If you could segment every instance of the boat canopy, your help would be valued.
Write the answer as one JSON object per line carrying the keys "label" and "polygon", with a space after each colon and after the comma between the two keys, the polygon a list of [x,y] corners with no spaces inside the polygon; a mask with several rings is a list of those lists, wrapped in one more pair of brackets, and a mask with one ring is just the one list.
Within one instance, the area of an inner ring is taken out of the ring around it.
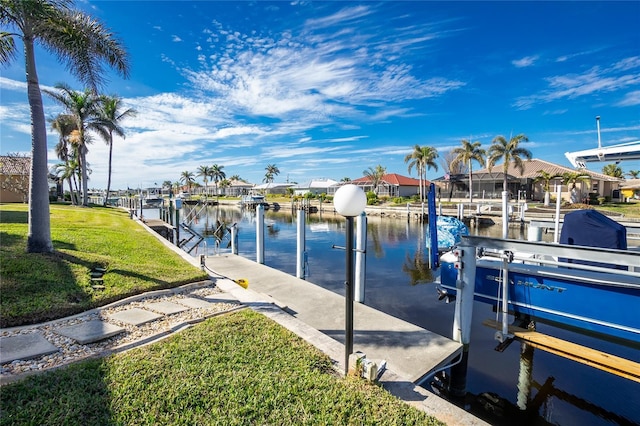
{"label": "boat canopy", "polygon": [[570,161],[573,166],[577,168],[586,168],[586,163],[591,162],[605,161],[608,162],[618,162],[624,160],[635,160],[640,159],[640,140],[632,142],[579,151],[565,153],[566,158]]}

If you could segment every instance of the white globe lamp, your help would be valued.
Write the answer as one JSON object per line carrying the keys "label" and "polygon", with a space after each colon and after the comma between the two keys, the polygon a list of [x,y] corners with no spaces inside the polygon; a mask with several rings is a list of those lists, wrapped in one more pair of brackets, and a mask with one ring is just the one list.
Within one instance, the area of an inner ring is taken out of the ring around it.
{"label": "white globe lamp", "polygon": [[347,184],[337,190],[334,196],[334,209],[341,215],[347,217],[355,217],[360,215],[365,209],[367,202],[366,194],[364,192],[360,187],[352,184]]}

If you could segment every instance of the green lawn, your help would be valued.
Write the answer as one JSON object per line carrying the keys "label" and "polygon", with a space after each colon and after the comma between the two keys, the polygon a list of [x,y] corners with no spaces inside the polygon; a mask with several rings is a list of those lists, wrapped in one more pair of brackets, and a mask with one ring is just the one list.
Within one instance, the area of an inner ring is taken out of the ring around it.
{"label": "green lawn", "polygon": [[[175,253],[169,250],[152,235],[129,217],[127,212],[113,208],[94,207],[86,208],[54,204],[50,206],[51,218],[51,231],[55,252],[51,254],[26,254],[27,222],[27,204],[2,204],[0,211],[0,327],[37,323],[77,313],[121,299],[128,296],[152,290],[171,287],[208,278],[206,274],[186,262]],[[94,290],[91,285],[90,272],[93,267],[105,267],[107,271],[104,276],[104,290]]]}
{"label": "green lawn", "polygon": [[39,425],[114,425],[118,424],[179,425],[413,425],[433,425],[441,423],[394,397],[376,385],[354,377],[342,378],[335,374],[330,359],[295,335],[264,316],[249,309],[213,318],[160,342],[106,358],[83,361],[62,369],[30,377],[2,388],[0,425],[28,424]]}

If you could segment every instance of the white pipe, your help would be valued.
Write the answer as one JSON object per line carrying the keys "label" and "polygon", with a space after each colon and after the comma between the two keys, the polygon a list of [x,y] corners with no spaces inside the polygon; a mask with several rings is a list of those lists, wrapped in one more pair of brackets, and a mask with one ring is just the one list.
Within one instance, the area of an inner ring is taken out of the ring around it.
{"label": "white pipe", "polygon": [[231,228],[231,246],[232,254],[238,255],[237,238],[237,230],[238,232],[237,224],[234,223],[232,227]]}
{"label": "white pipe", "polygon": [[509,212],[508,211],[508,191],[502,191],[502,231],[502,235],[503,239],[507,239],[508,237]]}
{"label": "white pipe", "polygon": [[464,345],[469,345],[471,336],[471,328],[473,312],[473,305],[475,284],[476,266],[476,249],[472,246],[460,246],[460,250],[462,254],[459,259],[461,267],[458,271],[458,279],[456,283],[457,291],[456,301],[452,334],[454,340]]}
{"label": "white pipe", "polygon": [[297,241],[296,272],[296,276],[299,278],[304,279],[306,274],[305,267],[305,253],[306,249],[305,244],[305,210],[301,209],[297,211]]}
{"label": "white pipe", "polygon": [[258,205],[256,208],[256,261],[260,264],[264,264],[264,206]]}
{"label": "white pipe", "polygon": [[355,273],[354,300],[360,303],[364,303],[365,297],[366,258],[367,232],[367,220],[366,213],[362,212],[356,219],[356,241],[355,264]]}
{"label": "white pipe", "polygon": [[560,215],[561,193],[561,185],[556,185],[556,209],[555,216],[554,239],[554,243],[558,243],[559,241],[559,229]]}

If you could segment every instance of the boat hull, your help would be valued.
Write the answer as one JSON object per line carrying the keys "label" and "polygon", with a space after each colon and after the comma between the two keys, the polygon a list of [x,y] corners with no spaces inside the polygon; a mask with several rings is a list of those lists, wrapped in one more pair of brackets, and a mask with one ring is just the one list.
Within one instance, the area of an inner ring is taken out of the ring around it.
{"label": "boat hull", "polygon": [[[640,347],[640,283],[637,278],[611,273],[580,271],[566,267],[549,267],[525,264],[510,264],[508,268],[508,306],[511,313],[530,317],[535,320],[546,322],[587,333],[615,339],[622,339]],[[491,260],[478,260],[476,267],[474,298],[479,301],[497,306],[501,297],[502,278],[501,273],[502,262]],[[450,293],[456,291],[457,271],[452,263],[442,262],[441,284]]]}

